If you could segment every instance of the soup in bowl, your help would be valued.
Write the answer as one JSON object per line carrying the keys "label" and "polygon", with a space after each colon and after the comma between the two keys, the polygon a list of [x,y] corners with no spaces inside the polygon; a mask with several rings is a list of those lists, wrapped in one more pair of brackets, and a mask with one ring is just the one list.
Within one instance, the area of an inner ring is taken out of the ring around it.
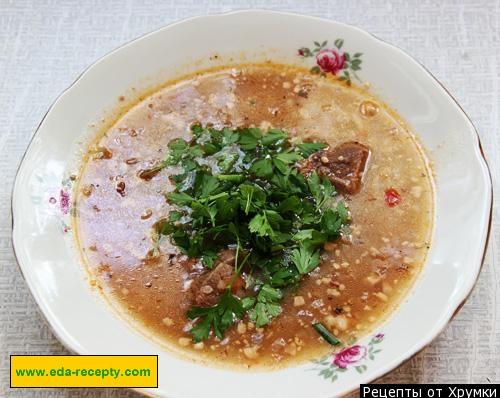
{"label": "soup in bowl", "polygon": [[87,264],[102,290],[119,308],[151,330],[168,345],[174,345],[193,358],[204,358],[220,364],[275,367],[298,361],[309,360],[353,343],[377,326],[397,306],[421,270],[430,244],[433,214],[432,174],[421,146],[398,114],[369,92],[346,81],[291,66],[265,63],[220,68],[187,76],[165,86],[133,106],[94,142],[87,154],[76,191],[76,226],[79,245]]}

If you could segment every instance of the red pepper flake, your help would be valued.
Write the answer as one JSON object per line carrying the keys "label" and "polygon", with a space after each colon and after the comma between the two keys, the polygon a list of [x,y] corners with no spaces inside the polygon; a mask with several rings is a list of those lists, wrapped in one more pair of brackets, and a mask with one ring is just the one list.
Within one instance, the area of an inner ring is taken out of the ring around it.
{"label": "red pepper flake", "polygon": [[244,288],[245,287],[245,283],[244,279],[240,276],[237,276],[237,277],[231,287],[231,289],[233,293],[237,293],[237,291]]}
{"label": "red pepper flake", "polygon": [[399,193],[393,188],[388,188],[390,189],[385,190],[385,199],[386,203],[389,207],[393,207],[399,204],[402,200],[402,199]]}

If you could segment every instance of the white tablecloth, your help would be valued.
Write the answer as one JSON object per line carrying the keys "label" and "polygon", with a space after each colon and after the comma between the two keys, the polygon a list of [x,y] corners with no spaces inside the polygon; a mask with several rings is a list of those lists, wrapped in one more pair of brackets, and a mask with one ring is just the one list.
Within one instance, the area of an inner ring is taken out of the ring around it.
{"label": "white tablecloth", "polygon": [[[69,0],[0,0],[0,344],[0,397],[135,397],[136,393],[126,390],[102,389],[10,390],[8,386],[8,355],[12,353],[59,354],[65,351],[51,333],[30,294],[19,271],[11,248],[10,193],[16,169],[29,140],[47,109],[59,93],[73,81],[86,66],[116,47],[140,35],[185,17],[253,7],[286,10],[329,18],[358,26],[408,51],[424,64],[454,95],[478,128],[497,189],[500,166],[500,133],[499,129],[500,95],[500,2],[471,0],[359,1],[234,0],[209,2],[205,0],[175,1]],[[500,208],[497,200],[494,209],[494,223],[484,267],[473,293],[461,311],[431,346],[380,380],[387,383],[477,383],[500,382],[500,227],[499,222]]]}

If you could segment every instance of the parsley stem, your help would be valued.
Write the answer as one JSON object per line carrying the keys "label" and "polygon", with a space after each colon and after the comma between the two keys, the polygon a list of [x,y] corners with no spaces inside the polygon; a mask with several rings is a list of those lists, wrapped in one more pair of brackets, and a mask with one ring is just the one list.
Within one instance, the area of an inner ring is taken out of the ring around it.
{"label": "parsley stem", "polygon": [[313,326],[313,327],[320,335],[325,341],[332,345],[336,345],[341,344],[341,341],[337,338],[321,323],[315,323],[311,325]]}
{"label": "parsley stem", "polygon": [[250,208],[250,205],[252,201],[254,191],[252,190],[251,190],[249,195],[248,196],[245,208],[245,214],[249,215],[248,214]]}
{"label": "parsley stem", "polygon": [[235,265],[235,271],[232,277],[231,281],[229,285],[229,288],[231,288],[236,279],[238,275],[240,275],[242,269],[244,264],[245,264],[250,256],[251,253],[248,253],[243,260],[239,265]]}
{"label": "parsley stem", "polygon": [[227,192],[222,192],[220,193],[215,195],[209,196],[208,197],[199,199],[200,204],[202,202],[212,201],[221,198],[229,196],[229,193]]}
{"label": "parsley stem", "polygon": [[232,182],[234,183],[241,182],[244,178],[244,176],[240,174],[221,174],[217,175],[217,177],[219,180]]}

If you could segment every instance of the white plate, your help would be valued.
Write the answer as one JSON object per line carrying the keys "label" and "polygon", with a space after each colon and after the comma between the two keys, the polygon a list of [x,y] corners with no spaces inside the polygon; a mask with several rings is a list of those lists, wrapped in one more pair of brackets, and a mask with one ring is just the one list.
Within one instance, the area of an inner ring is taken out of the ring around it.
{"label": "white plate", "polygon": [[[109,54],[87,69],[77,81],[57,99],[38,128],[19,169],[13,192],[13,242],[20,267],[37,302],[60,341],[71,351],[81,354],[159,354],[159,388],[145,390],[158,397],[190,397],[215,395],[220,398],[237,396],[310,397],[338,396],[380,376],[397,366],[427,345],[438,335],[469,294],[479,273],[487,239],[492,197],[490,177],[474,127],[455,101],[433,77],[407,54],[359,29],[327,20],[291,14],[266,11],[244,11],[227,14],[189,19],[166,27],[132,42]],[[66,178],[74,170],[75,150],[89,133],[89,125],[116,103],[116,99],[133,87],[142,88],[203,67],[221,64],[229,59],[253,61],[268,58],[278,62],[314,66],[315,57],[299,57],[296,49],[328,40],[328,49],[336,39],[344,39],[343,51],[363,53],[362,70],[357,72],[362,80],[372,83],[372,91],[396,109],[418,135],[432,158],[436,175],[436,215],[434,239],[426,266],[412,293],[394,315],[378,329],[384,336],[368,336],[338,359],[353,361],[343,370],[330,361],[319,367],[338,379],[333,382],[320,376],[318,365],[306,364],[275,372],[234,372],[197,365],[175,357],[132,329],[109,310],[90,288],[71,242],[71,233],[67,234],[66,193],[71,193],[71,181]],[[373,356],[364,355],[371,346],[381,350]]]}

